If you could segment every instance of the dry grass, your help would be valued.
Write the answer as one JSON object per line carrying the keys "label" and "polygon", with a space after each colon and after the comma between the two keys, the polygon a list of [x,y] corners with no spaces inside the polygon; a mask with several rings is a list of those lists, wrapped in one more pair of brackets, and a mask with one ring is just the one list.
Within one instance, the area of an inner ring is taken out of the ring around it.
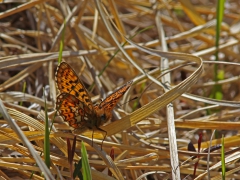
{"label": "dry grass", "polygon": [[[199,134],[203,134],[200,157],[196,171],[196,179],[221,179],[221,150],[216,150],[209,155],[202,150],[222,143],[220,138],[224,135],[227,179],[239,179],[239,132],[240,127],[239,116],[239,90],[240,86],[239,81],[239,13],[240,5],[237,0],[227,1],[220,37],[218,73],[225,77],[216,84],[214,70],[216,65],[214,61],[216,28],[216,1],[196,1],[192,4],[185,0],[151,3],[151,1],[102,1],[58,1],[54,0],[46,1],[10,1],[0,4],[0,40],[1,44],[0,53],[0,96],[3,103],[1,107],[2,119],[1,118],[0,139],[1,152],[0,171],[1,179],[29,179],[34,171],[33,179],[45,179],[41,175],[44,165],[36,154],[43,152],[44,127],[44,91],[47,98],[48,116],[53,121],[57,92],[54,76],[58,64],[59,48],[62,35],[64,33],[64,47],[62,55],[62,59],[72,66],[88,89],[94,83],[96,84],[90,92],[94,103],[107,94],[128,81],[133,79],[133,84],[113,113],[113,120],[102,127],[108,134],[101,151],[102,133],[94,132],[94,146],[91,141],[92,131],[78,133],[78,140],[83,140],[87,148],[93,179],[185,179],[194,179],[193,173],[194,165],[197,159],[190,158],[199,153],[188,151],[188,145],[191,140],[197,150]],[[52,164],[50,170],[55,179],[60,176],[66,179],[70,178],[69,165],[67,161],[67,147],[66,138],[73,138],[72,132],[69,127],[59,116],[54,119],[54,127],[50,135]],[[217,84],[221,84],[219,93],[223,100],[214,100],[211,95]],[[74,158],[76,162],[80,159],[80,141],[78,141]],[[27,142],[21,136],[22,131],[32,143],[22,145]],[[107,156],[114,147],[114,162]],[[104,68],[103,74],[99,77],[100,81],[96,81],[97,77]],[[46,179],[52,179],[45,171]],[[14,124],[22,129],[19,133]],[[107,173],[106,169],[112,172],[113,176]],[[137,96],[137,100],[128,101]],[[25,82],[26,89],[22,90]],[[120,46],[127,41],[127,45]],[[66,27],[64,32],[64,19]]]}

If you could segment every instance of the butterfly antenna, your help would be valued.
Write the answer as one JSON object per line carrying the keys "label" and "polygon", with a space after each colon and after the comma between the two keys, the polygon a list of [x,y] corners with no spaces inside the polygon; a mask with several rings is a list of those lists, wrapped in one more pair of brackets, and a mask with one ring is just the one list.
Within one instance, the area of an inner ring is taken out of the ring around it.
{"label": "butterfly antenna", "polygon": [[122,106],[128,103],[133,100],[137,99],[139,97],[135,97],[133,98],[128,101],[123,103],[124,104],[119,104],[119,106]]}

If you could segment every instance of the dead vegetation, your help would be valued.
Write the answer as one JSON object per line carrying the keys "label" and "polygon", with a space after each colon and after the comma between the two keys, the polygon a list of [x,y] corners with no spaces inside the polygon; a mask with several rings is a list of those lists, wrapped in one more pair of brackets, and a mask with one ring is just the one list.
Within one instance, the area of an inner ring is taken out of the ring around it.
{"label": "dead vegetation", "polygon": [[[133,84],[114,111],[112,120],[102,127],[108,134],[101,151],[102,136],[101,132],[94,131],[94,145],[92,146],[92,131],[82,132],[73,131],[77,134],[77,140],[74,161],[78,162],[80,158],[81,140],[85,142],[93,179],[190,179],[221,179],[221,146],[225,147],[226,179],[239,179],[239,133],[240,126],[239,117],[239,51],[239,2],[236,0],[225,2],[225,8],[219,41],[219,61],[215,61],[216,45],[216,13],[217,1],[141,1],[97,1],[55,1],[11,1],[6,0],[0,6],[0,75],[1,119],[0,138],[1,154],[0,169],[1,179],[44,179],[43,171],[46,179],[70,179],[70,174],[67,149],[67,138],[73,139],[73,134],[68,125],[59,116],[54,119],[56,97],[58,93],[54,78],[59,56],[61,40],[63,40],[62,60],[67,62],[76,72],[88,90],[93,102],[97,102],[109,93],[132,79]],[[45,120],[45,99],[49,119],[55,121],[50,136],[51,167],[49,172],[39,155],[43,156]],[[198,150],[199,135],[202,135],[201,150],[192,152],[188,149],[190,140]],[[196,176],[194,177],[194,167],[197,161]],[[108,156],[114,148],[112,155],[114,161]],[[21,137],[22,131],[28,139]],[[220,140],[224,136],[224,145]]]}

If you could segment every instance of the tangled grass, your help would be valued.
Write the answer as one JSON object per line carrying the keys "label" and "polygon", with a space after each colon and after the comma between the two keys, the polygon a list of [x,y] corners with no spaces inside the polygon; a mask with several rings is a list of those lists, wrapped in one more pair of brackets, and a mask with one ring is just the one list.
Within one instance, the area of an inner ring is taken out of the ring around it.
{"label": "tangled grass", "polygon": [[[239,113],[239,51],[239,2],[235,0],[225,2],[225,10],[219,1],[197,1],[191,2],[186,0],[172,1],[99,1],[58,1],[54,0],[46,1],[35,0],[29,1],[5,1],[0,4],[0,47],[0,98],[1,121],[0,140],[1,152],[0,171],[1,179],[72,179],[74,170],[88,179],[211,179],[239,179]],[[93,102],[97,102],[109,93],[132,79],[132,86],[115,109],[111,121],[101,127],[108,134],[102,145],[103,136],[101,132],[88,130],[84,132],[77,130],[73,131],[60,116],[55,116],[55,104],[58,93],[54,78],[59,59],[71,65],[88,90]],[[83,164],[82,167],[75,168],[74,163]],[[92,133],[95,137],[92,144]]]}

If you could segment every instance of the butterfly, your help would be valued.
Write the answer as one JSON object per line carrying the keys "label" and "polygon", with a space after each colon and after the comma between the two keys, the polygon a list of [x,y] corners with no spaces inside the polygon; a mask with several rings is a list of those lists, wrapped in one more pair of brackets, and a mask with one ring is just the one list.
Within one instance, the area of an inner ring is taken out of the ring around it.
{"label": "butterfly", "polygon": [[[56,103],[56,109],[61,117],[68,122],[70,126],[81,131],[85,131],[85,130],[89,129],[94,131],[96,129],[105,132],[104,140],[107,134],[108,133],[99,127],[111,119],[112,115],[112,111],[121,98],[130,87],[132,83],[132,81],[127,82],[127,83],[115,91],[98,104],[94,105],[86,89],[81,81],[78,77],[74,70],[65,62],[61,62],[58,67],[55,76],[55,80],[60,93],[57,98]],[[93,133],[92,138],[93,140]]]}

